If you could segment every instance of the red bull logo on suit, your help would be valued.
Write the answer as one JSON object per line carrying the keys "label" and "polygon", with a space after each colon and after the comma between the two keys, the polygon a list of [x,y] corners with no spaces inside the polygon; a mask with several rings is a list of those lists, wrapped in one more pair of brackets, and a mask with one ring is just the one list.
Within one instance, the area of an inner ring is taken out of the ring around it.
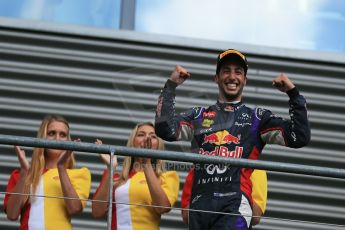
{"label": "red bull logo on suit", "polygon": [[236,150],[230,151],[227,147],[223,146],[216,146],[214,150],[212,151],[206,151],[202,148],[199,149],[199,154],[206,155],[218,156],[232,158],[242,158],[243,151],[243,147],[236,146],[235,149]]}
{"label": "red bull logo on suit", "polygon": [[239,144],[240,142],[241,135],[235,136],[234,136],[227,131],[225,130],[221,131],[219,131],[215,133],[208,135],[205,134],[203,143],[202,143],[203,145],[207,143],[218,145],[229,144],[233,143],[235,144]]}
{"label": "red bull logo on suit", "polygon": [[242,156],[243,151],[243,147],[238,146],[237,145],[233,151],[229,151],[229,149],[225,146],[221,146],[221,145],[234,143],[235,144],[240,144],[241,135],[235,136],[231,134],[228,131],[224,130],[223,131],[219,131],[215,133],[208,135],[205,134],[204,139],[202,145],[204,145],[208,143],[211,144],[216,145],[215,149],[212,151],[206,151],[202,148],[199,149],[199,154],[208,155],[213,155],[232,158],[241,158]]}
{"label": "red bull logo on suit", "polygon": [[204,142],[202,143],[203,145],[207,143],[214,144],[215,144],[219,143],[219,139],[217,134],[216,133],[212,133],[214,134],[206,135],[204,137]]}

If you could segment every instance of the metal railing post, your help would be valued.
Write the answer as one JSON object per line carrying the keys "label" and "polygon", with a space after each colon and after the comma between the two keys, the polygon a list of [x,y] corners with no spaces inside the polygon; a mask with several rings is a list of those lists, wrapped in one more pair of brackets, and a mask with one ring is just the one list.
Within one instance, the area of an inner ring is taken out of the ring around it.
{"label": "metal railing post", "polygon": [[113,197],[113,176],[114,172],[113,163],[113,158],[115,151],[114,149],[111,149],[110,154],[110,163],[108,171],[109,171],[109,180],[108,197],[108,208],[107,225],[107,229],[110,230],[111,230],[112,220],[112,215]]}

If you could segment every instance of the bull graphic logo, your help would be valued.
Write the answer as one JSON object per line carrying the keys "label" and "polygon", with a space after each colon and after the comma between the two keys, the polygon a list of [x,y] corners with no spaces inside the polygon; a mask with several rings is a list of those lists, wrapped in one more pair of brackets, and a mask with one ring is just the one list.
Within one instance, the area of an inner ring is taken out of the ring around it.
{"label": "bull graphic logo", "polygon": [[219,131],[215,133],[213,133],[209,135],[204,134],[204,139],[202,145],[208,143],[216,145],[230,144],[232,143],[236,144],[240,144],[241,135],[237,135],[237,137],[229,133],[228,131],[224,130],[223,131]]}
{"label": "bull graphic logo", "polygon": [[209,175],[213,175],[216,171],[217,173],[218,174],[222,174],[226,172],[227,168],[227,166],[223,165],[224,166],[213,165],[215,164],[211,164],[207,166],[206,171]]}
{"label": "bull graphic logo", "polygon": [[211,144],[215,144],[219,142],[219,139],[216,133],[212,133],[214,134],[206,135],[204,136],[204,140],[202,144],[211,143]]}
{"label": "bull graphic logo", "polygon": [[241,135],[239,135],[236,137],[230,134],[229,134],[223,137],[223,141],[228,144],[232,143],[237,144],[241,143],[240,142],[239,143]]}

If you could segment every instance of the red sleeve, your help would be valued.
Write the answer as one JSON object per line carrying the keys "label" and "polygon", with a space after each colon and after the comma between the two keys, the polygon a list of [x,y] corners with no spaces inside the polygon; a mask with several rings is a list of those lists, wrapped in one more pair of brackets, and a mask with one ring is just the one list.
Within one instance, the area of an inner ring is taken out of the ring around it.
{"label": "red sleeve", "polygon": [[5,214],[6,212],[6,211],[8,200],[10,196],[11,195],[7,193],[12,191],[17,183],[19,179],[20,175],[20,171],[17,169],[13,171],[8,182],[7,189],[6,187],[6,192],[4,200],[4,205],[3,203],[4,209]]}
{"label": "red sleeve", "polygon": [[182,192],[181,203],[181,208],[185,208],[190,205],[189,204],[190,202],[192,189],[194,176],[194,169],[191,169],[188,174],[185,181]]}
{"label": "red sleeve", "polygon": [[[95,199],[95,197],[98,192],[98,191],[103,184],[106,177],[106,174],[108,170],[104,170],[102,176],[101,181],[99,185],[96,190],[96,191],[93,196],[93,199]],[[117,173],[115,173],[113,177],[114,181],[115,180],[120,178],[120,175]]]}
{"label": "red sleeve", "polygon": [[[116,205],[117,204],[113,203],[112,214],[112,229],[117,229],[117,222],[116,209]],[[106,174],[108,170],[104,170],[103,173],[101,180],[101,181],[93,196],[93,199],[95,199],[95,197],[98,192],[100,188],[103,184],[105,179],[106,179]],[[113,177],[113,180],[118,180],[120,177],[121,176],[117,173],[115,173]],[[114,202],[115,200],[115,190],[113,190],[113,195],[112,193],[113,199]]]}

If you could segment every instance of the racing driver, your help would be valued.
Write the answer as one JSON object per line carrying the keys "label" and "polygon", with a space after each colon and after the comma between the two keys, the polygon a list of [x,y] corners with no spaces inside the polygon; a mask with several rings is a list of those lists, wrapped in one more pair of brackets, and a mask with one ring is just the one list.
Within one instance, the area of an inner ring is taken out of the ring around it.
{"label": "racing driver", "polygon": [[[310,139],[310,127],[307,116],[306,101],[292,82],[285,74],[281,74],[273,80],[273,85],[282,92],[286,93],[289,98],[289,111],[290,119],[284,119],[275,115],[270,111],[259,107],[251,108],[246,106],[242,101],[242,91],[247,82],[247,76],[248,64],[245,55],[233,48],[222,52],[218,55],[216,71],[214,79],[219,91],[217,103],[208,107],[195,107],[179,114],[175,114],[175,89],[191,76],[185,68],[177,65],[163,88],[159,97],[156,111],[155,126],[157,135],[167,141],[189,140],[192,144],[192,149],[196,149],[199,154],[236,158],[259,159],[260,154],[266,144],[276,144],[293,148],[299,148],[307,145]],[[228,213],[232,215],[216,214],[193,211],[189,212],[189,229],[197,230],[204,229],[223,229],[240,230],[248,229],[251,221],[252,211],[252,200],[251,193],[252,187],[250,179],[253,169],[237,167],[229,167],[225,165],[203,163],[194,165],[195,170],[190,207],[192,209]]]}

